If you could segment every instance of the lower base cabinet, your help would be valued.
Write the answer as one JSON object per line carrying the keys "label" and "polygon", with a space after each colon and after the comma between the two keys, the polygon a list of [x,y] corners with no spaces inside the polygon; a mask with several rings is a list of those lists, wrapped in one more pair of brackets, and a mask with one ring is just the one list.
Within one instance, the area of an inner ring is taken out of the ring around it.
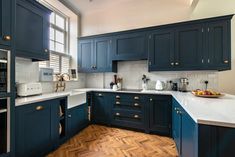
{"label": "lower base cabinet", "polygon": [[82,104],[84,105],[80,105],[76,107],[72,108],[68,110],[68,135],[71,136],[75,135],[76,134],[81,130],[87,126],[88,126],[89,121],[88,120],[88,104]]}
{"label": "lower base cabinet", "polygon": [[[56,99],[37,103],[24,105],[22,106],[16,107],[16,157],[39,157],[43,156],[53,150],[59,141],[61,136],[59,129],[59,122],[60,116],[59,107],[61,104],[66,106],[66,98]],[[62,126],[62,132],[66,129]],[[66,111],[63,108],[61,111],[62,112]]]}

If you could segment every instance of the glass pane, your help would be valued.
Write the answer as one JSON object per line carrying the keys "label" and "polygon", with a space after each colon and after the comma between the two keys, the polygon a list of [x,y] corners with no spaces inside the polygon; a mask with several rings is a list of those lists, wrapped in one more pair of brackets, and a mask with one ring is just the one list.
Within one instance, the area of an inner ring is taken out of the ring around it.
{"label": "glass pane", "polygon": [[58,15],[56,15],[56,26],[57,26],[63,29],[65,28],[65,19]]}
{"label": "glass pane", "polygon": [[55,51],[55,44],[54,46],[55,42],[50,40],[50,50]]}
{"label": "glass pane", "polygon": [[56,39],[55,40],[60,43],[64,44],[64,33],[61,32],[56,30]]}
{"label": "glass pane", "polygon": [[50,16],[50,23],[55,24],[55,14],[52,12]]}
{"label": "glass pane", "polygon": [[52,40],[56,40],[54,38],[54,34],[55,30],[54,29],[50,27],[50,39]]}
{"label": "glass pane", "polygon": [[58,52],[64,53],[64,45],[56,42],[56,47],[55,51]]}

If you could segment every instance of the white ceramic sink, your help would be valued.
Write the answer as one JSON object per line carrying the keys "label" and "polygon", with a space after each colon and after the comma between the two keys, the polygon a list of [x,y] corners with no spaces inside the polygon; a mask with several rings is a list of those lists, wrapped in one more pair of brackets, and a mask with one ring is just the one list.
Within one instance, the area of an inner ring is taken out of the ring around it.
{"label": "white ceramic sink", "polygon": [[71,91],[70,95],[68,97],[68,109],[81,105],[85,103],[86,103],[86,92],[72,91]]}

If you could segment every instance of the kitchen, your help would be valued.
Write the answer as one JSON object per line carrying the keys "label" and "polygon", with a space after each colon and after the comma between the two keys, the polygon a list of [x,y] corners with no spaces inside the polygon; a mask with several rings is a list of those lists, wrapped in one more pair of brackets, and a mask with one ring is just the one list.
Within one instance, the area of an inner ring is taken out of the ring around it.
{"label": "kitchen", "polygon": [[2,10],[0,16],[0,133],[0,157],[54,156],[84,156],[88,157],[97,156],[152,156],[165,157],[169,156],[190,157],[233,157],[235,153],[233,147],[235,143],[235,123],[234,110],[235,98],[234,69],[235,65],[234,54],[234,8],[235,2],[231,0],[225,2],[218,0],[151,0],[147,1],[135,0],[121,0],[115,1],[99,0],[0,0],[0,6]]}

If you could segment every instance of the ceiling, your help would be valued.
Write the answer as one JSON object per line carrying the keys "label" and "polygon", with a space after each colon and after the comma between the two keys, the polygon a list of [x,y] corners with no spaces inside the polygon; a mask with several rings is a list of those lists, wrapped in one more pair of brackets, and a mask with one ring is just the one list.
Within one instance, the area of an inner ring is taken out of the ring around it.
{"label": "ceiling", "polygon": [[193,1],[197,1],[199,0],[66,0],[69,1],[72,6],[78,10],[79,10],[80,14],[84,14],[100,10],[104,10],[108,8],[116,5],[125,7],[126,3],[141,6],[141,3],[145,4],[145,5],[149,3],[150,4],[156,4],[156,8],[159,7],[161,7],[161,3],[164,6],[170,3],[173,3],[183,5],[190,7],[193,2]]}

